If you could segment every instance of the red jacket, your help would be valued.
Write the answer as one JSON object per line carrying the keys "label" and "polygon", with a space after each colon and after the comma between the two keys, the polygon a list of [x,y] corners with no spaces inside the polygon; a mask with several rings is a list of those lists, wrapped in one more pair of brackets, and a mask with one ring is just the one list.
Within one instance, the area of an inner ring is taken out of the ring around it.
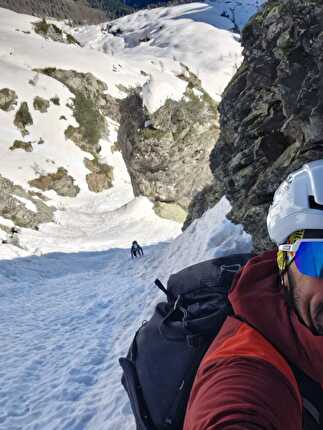
{"label": "red jacket", "polygon": [[232,317],[227,319],[218,335],[211,345],[201,363],[194,382],[185,418],[184,430],[302,430],[302,402],[296,381],[286,359],[293,363],[323,386],[323,337],[314,336],[299,320],[294,311],[289,308],[279,281],[275,252],[267,252],[250,260],[237,277],[229,297],[235,313],[251,324],[248,325]]}

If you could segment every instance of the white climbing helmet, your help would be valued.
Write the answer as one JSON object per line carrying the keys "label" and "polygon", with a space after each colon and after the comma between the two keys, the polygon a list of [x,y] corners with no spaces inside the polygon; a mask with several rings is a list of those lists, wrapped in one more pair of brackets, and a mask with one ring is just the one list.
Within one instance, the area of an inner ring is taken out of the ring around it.
{"label": "white climbing helmet", "polygon": [[323,159],[305,164],[302,168],[290,174],[287,178],[278,188],[275,193],[272,205],[270,207],[267,218],[267,226],[269,235],[272,241],[278,245],[284,243],[289,236],[294,232],[298,230],[309,229],[323,229]]}

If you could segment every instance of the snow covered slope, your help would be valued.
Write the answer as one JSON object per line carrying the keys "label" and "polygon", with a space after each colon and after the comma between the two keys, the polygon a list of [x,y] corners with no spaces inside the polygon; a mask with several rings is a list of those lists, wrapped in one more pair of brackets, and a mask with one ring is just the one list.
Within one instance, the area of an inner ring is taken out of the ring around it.
{"label": "snow covered slope", "polygon": [[81,28],[74,33],[79,40],[88,46],[111,55],[121,55],[125,58],[142,58],[146,62],[150,58],[158,58],[162,60],[170,58],[185,64],[200,78],[206,90],[214,99],[219,100],[224,89],[241,63],[241,50],[238,34],[233,34],[230,30],[240,31],[251,16],[255,14],[265,0],[247,0],[243,1],[231,0],[214,0],[213,2],[199,3],[191,3],[177,6],[157,8],[149,10],[143,10],[108,23],[97,26],[90,26]]}
{"label": "snow covered slope", "polygon": [[201,220],[196,221],[180,236],[170,243],[166,242],[144,247],[145,256],[138,260],[131,260],[128,250],[115,248],[104,252],[52,253],[42,257],[30,257],[7,261],[0,261],[0,296],[2,308],[7,311],[0,313],[0,335],[1,339],[0,364],[0,429],[47,430],[134,430],[135,426],[128,401],[120,382],[121,373],[118,362],[119,357],[126,354],[131,339],[143,320],[149,318],[156,302],[161,299],[160,291],[152,285],[156,276],[165,282],[169,274],[199,261],[236,252],[250,251],[250,239],[242,230],[225,219],[230,204],[223,199],[215,208],[207,212]]}
{"label": "snow covered slope", "polygon": [[73,34],[88,47],[104,52],[110,56],[119,55],[126,61],[129,58],[141,59],[143,64],[150,61],[157,62],[163,71],[163,60],[170,59],[185,64],[200,78],[205,89],[214,99],[219,100],[224,89],[241,63],[241,48],[238,35],[227,30],[232,28],[232,23],[218,13],[217,7],[203,3],[192,3],[179,6],[140,11],[103,25],[83,27]]}

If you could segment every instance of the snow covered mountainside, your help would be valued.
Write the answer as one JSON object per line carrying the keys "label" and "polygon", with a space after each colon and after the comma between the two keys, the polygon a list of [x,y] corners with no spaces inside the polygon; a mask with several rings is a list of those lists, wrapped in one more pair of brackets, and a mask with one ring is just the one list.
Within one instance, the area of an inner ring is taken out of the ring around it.
{"label": "snow covered mountainside", "polygon": [[[140,12],[105,25],[73,29],[64,24],[19,14],[0,8],[0,239],[7,241],[11,227],[18,226],[20,230],[13,243],[0,243],[0,295],[2,310],[0,317],[0,429],[44,430],[114,430],[135,428],[128,401],[120,382],[121,371],[116,358],[126,353],[131,338],[143,319],[147,319],[160,295],[151,284],[157,276],[165,283],[170,273],[202,260],[235,252],[251,251],[251,238],[225,218],[230,206],[225,199],[181,234],[181,224],[157,216],[150,201],[142,196],[135,198],[131,181],[124,160],[116,142],[120,123],[120,102],[139,89],[147,112],[152,115],[170,101],[186,102],[188,88],[198,100],[206,95],[195,88],[191,80],[192,72],[199,78],[204,89],[215,99],[219,99],[224,88],[242,59],[238,35],[231,32],[232,22],[216,11],[216,3],[207,5],[199,3]],[[144,247],[145,258],[131,261],[128,248],[134,238]],[[154,132],[147,123],[147,134]]]}
{"label": "snow covered mountainside", "polygon": [[[87,233],[90,238],[101,220],[112,216],[112,211],[131,201],[133,194],[131,183],[121,155],[116,145],[119,122],[119,100],[125,98],[135,88],[141,88],[144,105],[150,113],[156,112],[169,99],[179,101],[185,98],[188,85],[187,73],[195,72],[201,80],[201,84],[214,99],[218,98],[241,61],[241,50],[237,35],[222,28],[231,28],[230,20],[219,15],[215,5],[193,4],[143,11],[102,26],[90,26],[76,30],[73,37],[68,26],[53,22],[40,21],[36,18],[0,9],[0,127],[1,131],[0,164],[0,236],[5,240],[9,230],[14,224],[22,228],[21,245],[26,252],[46,252],[59,249],[71,251],[76,248],[65,240],[66,234],[61,224],[67,223],[69,231],[73,231],[73,243],[84,242],[82,224],[74,213],[95,211],[100,216]],[[158,219],[147,201],[142,220],[147,217],[162,226],[168,221]],[[180,226],[171,222],[170,238],[179,232]],[[200,97],[201,91],[196,91],[193,97]],[[9,255],[13,251],[5,249],[4,255]],[[54,247],[47,245],[50,240],[55,243]]]}
{"label": "snow covered mountainside", "polygon": [[120,55],[124,58],[142,58],[144,62],[154,58],[162,62],[165,59],[172,59],[185,65],[200,78],[205,89],[215,100],[220,100],[223,91],[242,61],[239,35],[227,30],[241,30],[250,17],[256,13],[259,8],[265,1],[247,1],[241,2],[220,0],[206,3],[193,3],[171,7],[140,11],[108,23],[97,26],[86,26],[75,31],[76,38],[87,46],[111,55]]}

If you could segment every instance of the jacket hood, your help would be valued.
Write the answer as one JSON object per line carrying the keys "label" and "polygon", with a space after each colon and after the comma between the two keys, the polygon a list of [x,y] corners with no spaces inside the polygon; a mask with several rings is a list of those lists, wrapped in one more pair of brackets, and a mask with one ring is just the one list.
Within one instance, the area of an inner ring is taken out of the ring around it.
{"label": "jacket hood", "polygon": [[276,261],[276,251],[269,251],[251,259],[238,274],[229,295],[230,300],[235,314],[241,317],[254,327],[282,353],[285,358],[305,372],[309,376],[323,386],[323,336],[315,336],[299,319],[295,311],[291,308],[286,299],[286,293],[280,283],[278,267]]}

